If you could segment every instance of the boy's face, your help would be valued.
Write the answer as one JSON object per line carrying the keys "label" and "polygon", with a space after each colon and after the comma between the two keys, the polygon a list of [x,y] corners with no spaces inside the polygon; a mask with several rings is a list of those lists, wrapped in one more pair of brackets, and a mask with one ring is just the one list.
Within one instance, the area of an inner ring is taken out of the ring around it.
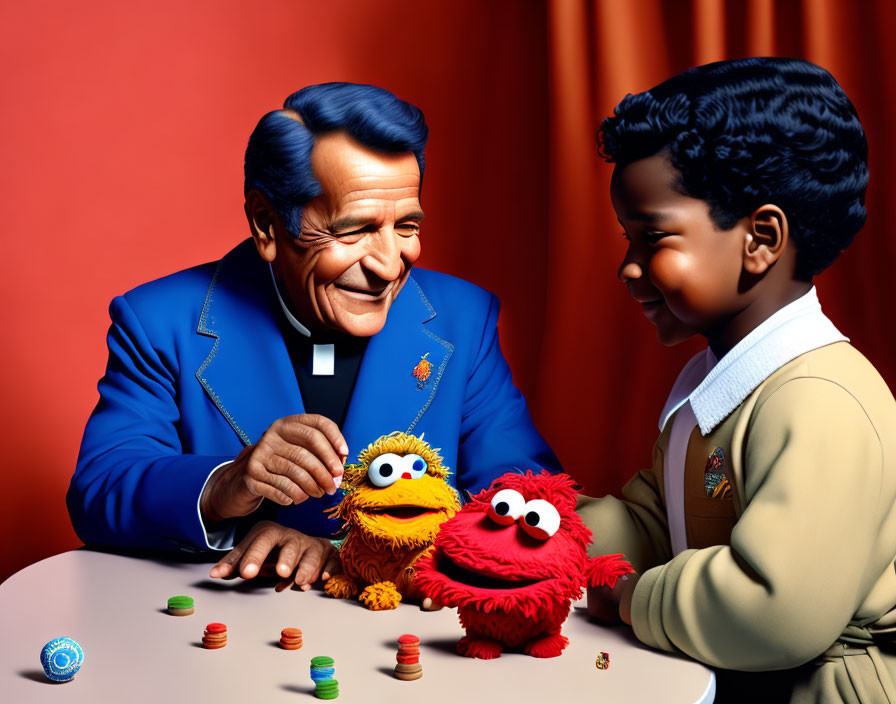
{"label": "boy's face", "polygon": [[737,286],[741,278],[743,256],[749,236],[749,217],[742,220],[730,230],[721,231],[713,224],[706,201],[684,195],[675,188],[679,173],[662,153],[614,169],[611,184],[612,203],[629,245],[618,274],[634,299],[639,302],[645,315],[656,326],[659,342],[670,347],[698,333],[713,337],[743,307]]}

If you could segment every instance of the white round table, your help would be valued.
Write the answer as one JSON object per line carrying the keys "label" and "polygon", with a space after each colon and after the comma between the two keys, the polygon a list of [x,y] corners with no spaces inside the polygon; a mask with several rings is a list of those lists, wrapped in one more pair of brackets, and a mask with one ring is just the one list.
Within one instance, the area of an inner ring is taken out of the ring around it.
{"label": "white round table", "polygon": [[[97,704],[179,703],[203,704],[313,702],[313,683],[309,675],[309,660],[318,654],[334,657],[341,701],[400,704],[559,702],[700,703],[713,701],[716,680],[710,669],[698,663],[651,650],[637,642],[629,629],[603,627],[587,619],[583,603],[576,604],[563,630],[571,643],[560,657],[545,660],[512,653],[487,662],[458,656],[453,647],[463,633],[454,610],[425,612],[409,604],[387,612],[370,612],[356,602],[335,600],[316,590],[275,592],[272,581],[209,580],[210,563],[179,563],[111,554],[81,549],[52,557],[19,571],[0,586],[0,664],[0,700],[27,704],[74,702]],[[83,667],[72,682],[55,684],[45,678],[38,658],[42,645],[57,636],[69,636],[80,642],[85,654]],[[422,679],[403,682],[393,677],[398,636],[409,631],[421,638]],[[218,651],[201,648],[202,631],[209,622],[226,623],[229,644]],[[195,614],[175,618],[164,611],[168,597],[182,593],[195,598]],[[277,645],[281,629],[290,626],[302,629],[304,648],[286,652]],[[600,671],[594,661],[601,650],[610,654],[610,668]]]}

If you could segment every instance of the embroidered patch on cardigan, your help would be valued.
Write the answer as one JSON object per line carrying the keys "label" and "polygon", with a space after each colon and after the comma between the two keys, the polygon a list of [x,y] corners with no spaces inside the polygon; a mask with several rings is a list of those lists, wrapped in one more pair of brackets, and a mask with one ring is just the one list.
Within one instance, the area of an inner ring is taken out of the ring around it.
{"label": "embroidered patch on cardigan", "polygon": [[418,390],[423,389],[430,377],[433,365],[433,364],[425,358],[429,355],[429,351],[423,355],[421,359],[414,368],[411,374],[416,380],[416,383]]}
{"label": "embroidered patch on cardigan", "polygon": [[731,500],[732,496],[732,491],[731,486],[724,472],[725,455],[723,451],[720,447],[716,447],[711,454],[708,459],[705,466],[704,485],[706,496],[714,498]]}

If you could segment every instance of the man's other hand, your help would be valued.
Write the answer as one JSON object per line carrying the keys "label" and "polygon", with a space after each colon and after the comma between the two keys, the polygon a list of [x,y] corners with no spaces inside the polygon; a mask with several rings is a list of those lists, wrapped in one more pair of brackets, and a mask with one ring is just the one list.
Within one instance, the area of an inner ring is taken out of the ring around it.
{"label": "man's other hand", "polygon": [[262,521],[253,526],[247,536],[211,569],[209,576],[213,578],[224,578],[233,574],[235,567],[242,579],[251,579],[258,575],[266,559],[275,549],[279,548],[275,570],[278,576],[287,580],[294,573],[292,580],[301,590],[308,590],[318,577],[325,580],[341,570],[338,555],[329,540],[308,536],[298,531],[270,521]]}
{"label": "man's other hand", "polygon": [[281,505],[299,504],[309,498],[335,493],[337,487],[333,479],[342,475],[348,451],[347,444],[337,425],[326,417],[313,414],[300,414],[279,419],[272,424],[257,443],[246,447],[233,462],[214,473],[207,483],[200,499],[200,509],[204,519],[213,522],[246,515],[257,509],[265,497]]}

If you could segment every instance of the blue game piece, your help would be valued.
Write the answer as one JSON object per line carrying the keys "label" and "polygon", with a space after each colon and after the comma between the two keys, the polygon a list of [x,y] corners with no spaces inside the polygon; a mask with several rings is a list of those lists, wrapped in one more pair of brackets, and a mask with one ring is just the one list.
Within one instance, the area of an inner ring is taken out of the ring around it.
{"label": "blue game piece", "polygon": [[71,680],[80,669],[84,659],[83,651],[80,645],[73,639],[66,637],[60,637],[52,640],[43,646],[40,656],[42,666],[47,677],[56,682],[63,682]]}

